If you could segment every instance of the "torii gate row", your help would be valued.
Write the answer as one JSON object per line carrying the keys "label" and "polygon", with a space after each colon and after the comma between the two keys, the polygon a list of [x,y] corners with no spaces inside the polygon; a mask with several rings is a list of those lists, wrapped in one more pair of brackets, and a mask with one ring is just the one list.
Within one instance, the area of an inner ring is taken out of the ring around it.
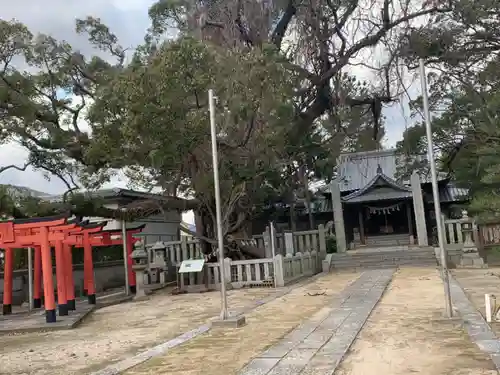
{"label": "torii gate row", "polygon": [[[92,254],[92,247],[116,245],[123,244],[123,238],[116,239],[116,236],[122,236],[121,230],[102,231],[107,222],[102,222],[94,224],[80,223],[73,220],[67,220],[67,214],[58,216],[12,220],[0,223],[0,248],[5,248],[3,314],[10,314],[12,310],[12,296],[13,252],[14,248],[35,247],[34,278],[34,307],[41,307],[41,274],[43,270],[44,299],[46,314],[46,321],[50,323],[56,321],[54,290],[52,271],[51,246],[55,246],[59,315],[67,315],[69,310],[75,310],[75,304],[72,257],[71,246],[84,247],[84,284],[88,297],[89,303],[96,303]],[[135,275],[131,268],[132,260],[130,256],[134,243],[138,240],[132,236],[141,232],[145,225],[127,229],[127,259],[129,278],[129,288],[135,289]]]}
{"label": "torii gate row", "polygon": [[[67,310],[75,310],[73,277],[71,276],[72,268],[72,261],[71,246],[80,247],[84,247],[84,288],[83,292],[88,298],[90,304],[96,304],[93,263],[92,258],[92,247],[97,247],[117,245],[123,245],[123,242],[121,230],[109,230],[103,231],[102,229],[106,222],[89,224],[83,223],[77,224],[75,223],[54,227],[54,231],[64,232],[68,235],[62,242],[63,247],[62,252],[62,258],[69,258],[61,262],[68,263],[65,267],[67,275],[71,275],[68,279],[66,288],[66,305],[63,298],[64,294],[60,291],[61,286],[58,282],[58,297],[59,315],[67,315]],[[130,291],[135,294],[136,286],[136,281],[135,274],[132,269],[132,260],[130,256],[133,250],[134,243],[138,241],[133,235],[141,232],[146,224],[131,228],[126,229],[127,237],[126,244],[127,248],[128,278]],[[41,307],[41,259],[39,246],[32,244],[23,244],[16,247],[35,247],[35,255],[34,292],[34,307],[37,308]],[[58,246],[61,246],[61,241],[49,241],[56,250],[56,274],[57,272],[57,264]]]}

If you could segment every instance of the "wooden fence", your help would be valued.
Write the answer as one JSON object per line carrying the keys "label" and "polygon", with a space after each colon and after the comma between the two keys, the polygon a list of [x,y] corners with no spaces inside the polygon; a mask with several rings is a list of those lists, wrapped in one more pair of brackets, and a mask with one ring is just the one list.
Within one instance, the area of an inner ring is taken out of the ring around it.
{"label": "wooden fence", "polygon": [[[273,286],[281,287],[305,277],[309,277],[321,272],[322,268],[321,264],[322,256],[314,250],[313,252],[299,253],[292,256],[282,256],[280,253],[273,258],[268,258],[252,260],[233,261],[227,257],[224,261],[226,283],[235,288],[267,286]],[[204,273],[195,273],[182,274],[179,281],[181,289],[186,288],[199,286],[205,284]],[[220,263],[207,263],[208,287],[216,289],[220,287],[221,280]]]}
{"label": "wooden fence", "polygon": [[[290,253],[291,244],[288,245],[289,251],[287,251],[287,244],[285,240],[286,233],[292,233],[293,249],[294,253],[301,252],[301,253],[314,251],[318,252],[326,250],[326,238],[332,234],[334,224],[331,220],[326,225],[320,224],[316,230],[301,231],[293,232],[277,233],[275,239],[276,254],[280,254],[285,255]],[[267,238],[270,238],[271,233],[269,227],[267,227],[265,232],[261,235],[254,235],[253,238],[257,241],[257,246],[262,248],[266,247]]]}
{"label": "wooden fence", "polygon": [[[444,224],[445,244],[447,249],[454,250],[461,250],[464,246],[464,242],[471,241],[480,249],[495,246],[500,246],[500,223],[491,222],[489,223],[477,223],[471,218],[464,213],[464,217],[460,219],[445,219]],[[472,232],[468,231],[464,231],[464,227],[468,226],[472,228]],[[473,238],[467,238],[471,236]]]}
{"label": "wooden fence", "polygon": [[[333,222],[329,222],[326,226],[320,224],[316,230],[280,233],[276,234],[275,249],[275,255],[292,256],[298,253],[308,253],[312,252],[321,253],[326,253],[326,239],[331,233]],[[202,259],[203,257],[199,241],[196,239],[189,239],[184,236],[181,240],[165,242],[162,243],[166,248],[166,255],[169,262],[173,265],[179,265],[183,260],[192,259]],[[242,242],[248,241],[252,241],[257,248],[266,248],[266,258],[272,258],[272,253],[270,247],[270,231],[267,227],[266,230],[262,235],[257,235],[250,239],[241,239]],[[152,248],[149,244],[148,249],[149,263],[158,263]],[[292,238],[293,243],[286,240]]]}

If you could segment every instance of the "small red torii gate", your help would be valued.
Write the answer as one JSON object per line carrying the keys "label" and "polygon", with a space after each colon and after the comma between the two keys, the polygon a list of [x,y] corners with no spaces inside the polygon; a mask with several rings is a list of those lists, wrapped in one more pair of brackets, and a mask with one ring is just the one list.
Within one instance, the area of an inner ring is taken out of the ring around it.
{"label": "small red torii gate", "polygon": [[[66,215],[26,219],[18,219],[0,222],[0,248],[5,248],[3,315],[12,313],[13,249],[18,248],[34,247],[35,251],[34,268],[34,291],[33,296],[35,308],[41,308],[41,280],[43,275],[43,290],[47,323],[51,323],[56,321],[54,290],[52,269],[51,247],[55,247],[56,274],[59,315],[68,315],[68,310],[75,310],[74,282],[73,277],[72,246],[84,248],[84,288],[87,293],[89,303],[96,304],[92,252],[92,247],[116,245],[123,245],[123,238],[111,238],[118,236],[122,237],[121,230],[102,230],[106,222],[83,225],[73,220],[68,221]],[[132,252],[134,243],[139,240],[132,235],[141,232],[145,225],[134,228],[126,229],[127,241],[127,256],[129,288],[135,292],[135,275],[132,270],[132,260],[129,256]]]}

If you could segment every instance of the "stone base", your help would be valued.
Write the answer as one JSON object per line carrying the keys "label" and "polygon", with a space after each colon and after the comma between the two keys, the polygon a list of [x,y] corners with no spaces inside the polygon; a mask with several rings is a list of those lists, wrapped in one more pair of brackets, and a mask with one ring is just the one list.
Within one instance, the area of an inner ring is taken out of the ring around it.
{"label": "stone base", "polygon": [[188,293],[202,293],[210,291],[210,289],[205,285],[191,285],[187,286],[183,286],[185,287],[181,290]]}
{"label": "stone base", "polygon": [[461,316],[459,311],[455,308],[453,307],[452,317],[451,318],[447,316],[445,312],[437,313],[438,314],[433,314],[432,322],[441,323],[445,323],[462,324],[463,320]]}
{"label": "stone base", "polygon": [[148,300],[149,300],[149,296],[145,294],[141,294],[139,295],[135,295],[132,299],[132,301],[137,302]]}
{"label": "stone base", "polygon": [[460,264],[457,265],[457,268],[487,268],[487,264],[485,264],[483,258],[476,252],[468,252],[470,253],[466,253],[462,254],[462,256],[460,260]]}
{"label": "stone base", "polygon": [[215,328],[219,327],[222,328],[239,328],[245,325],[246,325],[246,319],[244,315],[239,315],[235,316],[231,316],[224,320],[219,319],[212,322],[212,327]]}

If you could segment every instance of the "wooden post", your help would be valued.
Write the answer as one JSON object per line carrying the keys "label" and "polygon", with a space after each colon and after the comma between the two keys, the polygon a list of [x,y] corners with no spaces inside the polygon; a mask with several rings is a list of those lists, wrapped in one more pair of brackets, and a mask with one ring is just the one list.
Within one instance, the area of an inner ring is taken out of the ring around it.
{"label": "wooden post", "polygon": [[5,248],[4,267],[4,280],[3,303],[3,315],[8,315],[12,313],[12,300],[13,278],[13,248]]}
{"label": "wooden post", "polygon": [[326,232],[325,228],[323,224],[320,224],[318,227],[319,246],[320,258],[322,257],[324,260],[324,255],[325,257],[327,252],[326,243]]}
{"label": "wooden post", "polygon": [[71,245],[64,244],[63,249],[65,264],[66,289],[66,295],[68,310],[72,311],[76,310],[75,293],[74,285],[73,268],[72,249]]}
{"label": "wooden post", "polygon": [[133,270],[132,265],[133,265],[133,261],[131,257],[131,255],[133,251],[133,236],[131,233],[127,233],[127,239],[126,243],[127,247],[127,252],[128,260],[127,258],[128,268],[128,273],[129,289],[131,293],[135,294],[136,292],[136,274]]}
{"label": "wooden post", "polygon": [[180,263],[185,260],[187,260],[189,259],[188,254],[187,237],[185,236],[184,235],[181,239],[181,259],[179,259],[179,263]]}
{"label": "wooden post", "polygon": [[361,208],[358,213],[359,224],[360,232],[360,240],[362,245],[364,245],[366,244],[365,237],[364,224],[363,209],[361,205]]}
{"label": "wooden post", "polygon": [[46,321],[48,323],[52,323],[56,322],[56,310],[54,294],[53,270],[52,267],[51,250],[48,238],[48,227],[40,227],[41,243],[42,270],[43,276],[44,298]]}
{"label": "wooden post", "polygon": [[63,316],[68,315],[67,299],[66,292],[66,283],[65,270],[66,266],[63,252],[63,245],[62,241],[56,241],[55,246],[56,277],[57,289],[58,308],[59,312],[59,316]]}
{"label": "wooden post", "polygon": [[42,281],[41,283],[42,275],[42,265],[41,246],[35,246],[34,249],[34,271],[33,269],[34,277],[33,303],[34,308],[42,308],[42,301],[41,297],[42,291]]}
{"label": "wooden post", "polygon": [[409,235],[412,236],[414,235],[413,230],[413,224],[411,208],[411,204],[408,202],[407,201],[406,206],[407,215],[409,231]]}
{"label": "wooden post", "polygon": [[92,253],[92,247],[90,241],[89,234],[85,233],[83,238],[84,248],[84,269],[87,265],[86,283],[87,295],[89,304],[96,304],[96,300],[94,278],[93,262]]}
{"label": "wooden post", "polygon": [[295,251],[294,248],[294,233],[287,231],[285,231],[284,236],[284,240],[286,252],[286,256],[289,257],[293,256]]}
{"label": "wooden post", "polygon": [[266,226],[266,228],[262,235],[263,237],[264,246],[265,250],[265,258],[272,258],[271,239],[270,227],[268,226]]}

